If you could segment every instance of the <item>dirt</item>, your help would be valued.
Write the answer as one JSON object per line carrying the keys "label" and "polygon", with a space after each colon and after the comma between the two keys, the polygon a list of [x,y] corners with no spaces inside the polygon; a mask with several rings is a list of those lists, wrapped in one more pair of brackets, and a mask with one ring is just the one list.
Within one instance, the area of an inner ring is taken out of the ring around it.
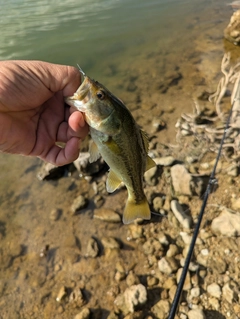
{"label": "dirt", "polygon": [[[178,270],[186,247],[180,234],[184,230],[170,210],[170,200],[176,197],[196,224],[202,201],[202,196],[180,196],[173,193],[169,166],[164,168],[158,172],[156,186],[145,185],[145,190],[152,208],[154,197],[162,197],[164,216],[154,214],[151,221],[139,224],[127,225],[94,219],[94,208],[99,207],[113,210],[121,216],[128,192],[123,188],[110,195],[101,186],[107,174],[101,173],[92,177],[91,182],[79,177],[77,172],[64,171],[66,175],[56,180],[40,181],[35,177],[43,164],[37,159],[1,154],[0,213],[0,260],[0,319],[31,318],[74,318],[85,306],[90,310],[91,318],[167,318],[167,313],[156,306],[160,301],[165,300],[170,308],[176,283],[176,269],[169,275],[163,273],[159,270],[158,261],[165,257],[171,244],[177,246],[177,253],[173,256]],[[239,49],[222,40],[222,32],[228,21],[228,14],[219,12],[219,21],[205,23],[205,33],[198,34],[198,24],[189,25],[191,32],[182,37],[180,43],[166,43],[166,49],[159,50],[157,43],[155,50],[141,52],[138,57],[129,57],[129,64],[123,63],[123,58],[101,66],[105,71],[103,75],[104,84],[121,98],[131,110],[136,120],[150,136],[150,151],[158,157],[171,156],[183,163],[190,170],[200,171],[202,163],[211,163],[217,155],[209,150],[202,156],[203,144],[192,137],[183,137],[177,141],[175,124],[184,112],[191,113],[194,108],[193,98],[203,103],[199,97],[215,91],[221,75],[220,64],[224,52],[223,47],[233,52],[233,56],[239,55]],[[210,197],[202,223],[200,235],[201,243],[196,245],[193,260],[200,265],[197,270],[190,273],[190,289],[183,294],[177,318],[187,318],[188,311],[192,308],[203,309],[206,318],[240,318],[240,293],[238,289],[239,273],[239,237],[225,237],[212,233],[211,226],[212,219],[220,214],[220,206],[231,208],[233,198],[238,197],[240,186],[238,176],[226,176],[226,171],[220,168],[217,172],[218,185]],[[137,308],[134,313],[126,313],[124,309],[116,305],[116,298],[125,292],[127,287],[140,282],[147,288],[147,302]],[[71,213],[71,205],[79,194],[88,199],[88,206],[75,214]],[[219,298],[210,295],[206,288],[213,283],[217,283],[222,291]],[[89,241],[95,240],[97,252],[96,257],[89,257]],[[199,263],[198,257],[204,249],[208,250],[206,265]],[[200,289],[200,294],[191,299],[191,290],[194,286]],[[109,248],[106,243],[113,237],[116,241],[114,248]],[[197,160],[191,165],[187,165],[187,157],[193,157]],[[221,158],[222,167],[227,167],[229,159]],[[223,292],[226,283],[230,286],[228,294]],[[94,200],[98,194],[102,199],[98,205]],[[162,244],[160,238],[165,235],[168,243]],[[95,184],[100,185],[96,195]],[[187,233],[192,234],[193,226]],[[206,10],[200,14],[209,14]],[[195,20],[199,16],[195,12]],[[188,50],[184,50],[186,42]],[[158,128],[153,128],[154,122]],[[169,46],[174,49],[167,50]]]}

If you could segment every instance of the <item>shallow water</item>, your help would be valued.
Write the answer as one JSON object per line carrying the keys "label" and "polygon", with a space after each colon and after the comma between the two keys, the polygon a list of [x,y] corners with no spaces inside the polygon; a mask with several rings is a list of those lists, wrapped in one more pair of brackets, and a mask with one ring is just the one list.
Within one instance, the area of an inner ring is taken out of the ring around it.
{"label": "shallow water", "polygon": [[[227,25],[233,10],[222,0],[159,0],[125,0],[119,1],[107,0],[91,1],[83,0],[33,1],[8,1],[0,0],[1,9],[0,30],[0,59],[39,59],[56,63],[74,65],[79,64],[86,73],[103,83],[118,96],[126,102],[137,120],[150,135],[153,117],[164,121],[167,125],[165,132],[158,135],[159,143],[174,143],[176,134],[174,126],[182,111],[192,111],[192,100],[196,92],[215,89],[220,75],[220,61],[225,50],[238,50],[223,40],[223,30]],[[73,176],[50,182],[41,182],[35,177],[41,165],[40,160],[9,155],[0,154],[0,238],[1,242],[0,291],[2,298],[0,302],[0,318],[42,318],[43,313],[46,318],[71,318],[76,311],[66,307],[62,309],[54,304],[59,287],[65,280],[67,287],[76,281],[75,274],[74,259],[81,255],[69,238],[74,235],[80,241],[83,255],[88,239],[92,236],[101,237],[105,234],[116,237],[125,243],[127,235],[127,227],[104,224],[92,219],[91,207],[83,214],[72,217],[69,213],[69,207],[77,195],[82,194],[92,199],[94,193],[90,184]],[[101,283],[106,283],[99,268],[110,267],[106,260],[81,265],[83,273]],[[121,213],[127,193],[123,191],[108,197],[105,206],[110,207]],[[101,305],[101,295],[106,292],[106,288],[97,286],[92,281],[87,288],[91,293],[99,291],[91,305],[92,308],[101,306],[108,309],[108,303],[105,299]],[[47,245],[51,246],[50,263],[39,258],[40,250]],[[56,206],[61,212],[58,222],[49,221],[49,214]],[[125,261],[131,263],[131,250],[126,249]],[[59,268],[64,270],[68,275],[64,277]],[[55,258],[51,265],[51,258],[55,253]],[[90,272],[94,270],[96,277]]]}

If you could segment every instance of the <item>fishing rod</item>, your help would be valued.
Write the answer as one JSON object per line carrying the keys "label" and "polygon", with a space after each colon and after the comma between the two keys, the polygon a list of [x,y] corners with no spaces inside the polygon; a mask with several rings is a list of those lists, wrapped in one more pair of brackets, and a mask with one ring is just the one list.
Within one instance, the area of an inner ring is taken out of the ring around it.
{"label": "fishing rod", "polygon": [[232,116],[233,110],[234,105],[237,100],[240,100],[240,96],[237,97],[237,93],[239,96],[240,84],[240,76],[238,76],[233,89],[233,99],[231,99],[231,108],[227,120],[224,131],[219,148],[215,163],[208,182],[207,188],[204,194],[203,201],[200,211],[197,223],[194,231],[185,262],[179,282],[170,311],[168,319],[174,319],[175,315],[177,311],[181,296],[186,277],[196,242],[200,228],[201,223],[205,210],[209,196],[213,187],[213,186],[217,184],[217,179],[215,178],[216,170],[221,154],[225,138],[227,133],[230,126],[230,121]]}

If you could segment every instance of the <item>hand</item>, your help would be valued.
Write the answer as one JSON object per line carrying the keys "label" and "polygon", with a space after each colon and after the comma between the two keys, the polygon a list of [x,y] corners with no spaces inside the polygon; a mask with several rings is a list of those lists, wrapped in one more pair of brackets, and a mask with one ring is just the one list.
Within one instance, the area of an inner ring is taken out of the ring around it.
{"label": "hand", "polygon": [[[64,165],[73,161],[78,157],[80,142],[84,139],[88,132],[88,127],[81,112],[72,109],[64,103],[64,96],[69,96],[73,94],[80,85],[80,74],[78,70],[72,67],[54,64],[38,61],[0,61],[0,151],[31,156],[36,156],[44,160],[59,166]],[[64,148],[58,147],[55,142],[62,142],[66,144]]]}

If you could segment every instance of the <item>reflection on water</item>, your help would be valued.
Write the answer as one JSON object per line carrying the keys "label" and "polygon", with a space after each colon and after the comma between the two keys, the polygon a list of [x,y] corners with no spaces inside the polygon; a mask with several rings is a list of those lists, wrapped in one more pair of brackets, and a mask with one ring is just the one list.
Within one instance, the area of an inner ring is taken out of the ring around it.
{"label": "reflection on water", "polygon": [[[72,0],[34,1],[0,0],[1,11],[0,16],[0,59],[40,59],[60,63],[75,65],[79,63],[87,74],[102,82],[127,103],[137,121],[147,132],[151,133],[153,119],[164,119],[168,126],[164,133],[155,132],[157,145],[172,143],[175,139],[175,123],[183,111],[192,111],[192,98],[194,94],[207,88],[215,89],[219,72],[219,65],[224,51],[222,34],[232,12],[224,0],[94,0]],[[84,285],[90,296],[89,308],[103,307],[109,310],[113,304],[102,298],[111,282],[107,275],[113,271],[111,267],[115,262],[115,256],[108,262],[107,258],[93,259],[84,259],[84,248],[92,235],[101,238],[106,235],[116,237],[124,243],[127,237],[127,227],[105,224],[92,219],[92,213],[90,209],[83,214],[75,216],[69,215],[69,208],[75,197],[81,194],[91,199],[94,193],[92,184],[70,177],[53,182],[40,182],[35,177],[41,164],[40,160],[1,154],[0,159],[0,238],[1,242],[0,285],[0,317],[7,318],[73,318],[77,311],[73,306],[58,305],[55,300],[57,294],[62,285],[72,289],[76,283]],[[106,207],[113,207],[121,214],[126,195],[123,191],[106,198]],[[136,243],[131,243],[131,249],[125,249],[120,257],[127,263],[136,264],[132,252]],[[50,245],[50,254],[48,259],[41,259],[38,254],[46,245]],[[60,208],[61,216],[58,221],[51,220],[51,210]],[[144,262],[139,254],[138,266],[144,268]],[[109,267],[104,273],[100,273],[102,267]]]}

